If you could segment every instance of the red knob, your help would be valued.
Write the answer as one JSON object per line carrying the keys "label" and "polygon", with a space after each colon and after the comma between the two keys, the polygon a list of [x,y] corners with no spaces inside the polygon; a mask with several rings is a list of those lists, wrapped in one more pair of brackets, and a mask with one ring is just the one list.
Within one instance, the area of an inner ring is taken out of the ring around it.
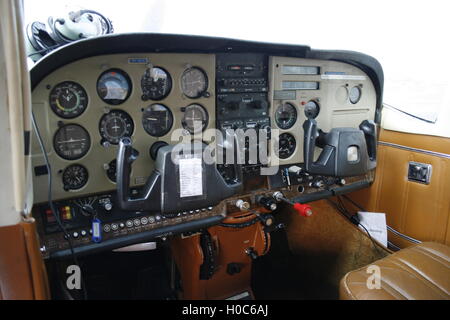
{"label": "red knob", "polygon": [[312,208],[308,205],[299,203],[295,203],[293,206],[294,210],[296,210],[298,213],[299,214],[304,217],[309,217],[313,215],[313,213]]}

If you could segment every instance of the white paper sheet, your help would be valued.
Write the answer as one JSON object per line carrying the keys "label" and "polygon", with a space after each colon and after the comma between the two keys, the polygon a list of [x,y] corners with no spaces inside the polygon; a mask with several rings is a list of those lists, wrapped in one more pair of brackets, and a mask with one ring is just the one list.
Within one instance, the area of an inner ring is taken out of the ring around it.
{"label": "white paper sheet", "polygon": [[386,215],[384,213],[366,212],[358,212],[358,216],[361,224],[368,230],[372,238],[376,240],[382,244],[387,247],[388,244],[387,235]]}
{"label": "white paper sheet", "polygon": [[203,194],[202,164],[202,159],[196,158],[190,159],[179,159],[179,167],[180,175],[179,179],[180,185],[180,197],[182,198],[198,196],[202,196]]}

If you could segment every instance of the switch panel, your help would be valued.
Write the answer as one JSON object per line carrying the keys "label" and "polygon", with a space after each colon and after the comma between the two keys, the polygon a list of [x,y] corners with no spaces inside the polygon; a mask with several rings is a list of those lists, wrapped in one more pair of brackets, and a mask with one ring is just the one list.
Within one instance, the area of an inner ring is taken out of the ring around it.
{"label": "switch panel", "polygon": [[411,181],[425,184],[429,184],[431,179],[432,170],[432,166],[430,164],[426,164],[415,162],[409,162],[408,173],[408,180]]}

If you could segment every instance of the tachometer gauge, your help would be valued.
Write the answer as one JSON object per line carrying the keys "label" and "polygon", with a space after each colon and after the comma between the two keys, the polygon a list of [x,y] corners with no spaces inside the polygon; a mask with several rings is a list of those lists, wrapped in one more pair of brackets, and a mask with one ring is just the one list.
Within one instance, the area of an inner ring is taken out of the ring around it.
{"label": "tachometer gauge", "polygon": [[312,100],[311,100],[304,106],[305,116],[309,119],[316,119],[320,112],[320,107],[318,103],[316,101]]}
{"label": "tachometer gauge", "polygon": [[281,159],[286,159],[293,155],[296,149],[296,141],[295,137],[288,133],[284,133],[279,136],[279,144],[278,157]]}
{"label": "tachometer gauge", "polygon": [[112,110],[101,118],[99,125],[100,136],[101,135],[103,139],[111,144],[118,144],[121,138],[126,137],[131,137],[134,131],[134,124],[132,119],[129,114],[121,110]]}
{"label": "tachometer gauge", "polygon": [[55,114],[62,118],[68,119],[72,119],[77,117],[81,115],[86,109],[88,104],[88,97],[84,88],[80,85],[74,82],[67,81],[57,84],[52,90],[50,94],[50,104],[51,108]]}
{"label": "tachometer gauge", "polygon": [[170,74],[161,68],[155,67],[147,69],[141,81],[141,85],[143,94],[141,99],[145,101],[150,100],[161,100],[165,98],[170,92],[172,88],[172,80]]}
{"label": "tachometer gauge", "polygon": [[289,103],[286,103],[280,106],[279,106],[275,114],[275,119],[277,124],[279,128],[286,130],[291,128],[296,123],[297,119],[297,112],[296,107]]}
{"label": "tachometer gauge", "polygon": [[183,127],[187,130],[192,134],[199,133],[203,131],[207,127],[208,123],[208,114],[206,110],[201,106],[197,104],[192,104],[185,109],[184,116],[182,122]]}
{"label": "tachometer gauge", "polygon": [[87,184],[89,177],[88,171],[84,166],[77,164],[68,167],[63,171],[62,178],[64,190],[68,191],[73,190],[78,190],[82,188]]}
{"label": "tachometer gauge", "polygon": [[169,108],[161,104],[154,104],[144,109],[142,116],[142,123],[145,130],[149,135],[156,137],[161,137],[167,134],[171,130],[173,123],[173,117],[172,113]]}
{"label": "tachometer gauge", "polygon": [[81,158],[86,155],[90,148],[91,143],[89,134],[84,128],[79,125],[73,124],[69,124],[61,127],[56,133],[54,137],[53,145],[56,152],[61,158],[68,160],[76,160]]}
{"label": "tachometer gauge", "polygon": [[112,105],[117,105],[121,104],[127,100],[131,93],[132,87],[130,78],[127,73],[121,70],[117,69],[110,69],[102,74],[99,78],[97,82],[97,92],[101,99],[105,102]]}
{"label": "tachometer gauge", "polygon": [[187,97],[195,99],[201,97],[206,91],[208,87],[208,79],[205,72],[199,68],[193,67],[184,71],[184,72],[181,78],[181,87],[183,92]]}
{"label": "tachometer gauge", "polygon": [[350,101],[352,104],[356,104],[360,101],[362,93],[362,91],[360,87],[358,86],[352,87],[349,93],[349,97]]}

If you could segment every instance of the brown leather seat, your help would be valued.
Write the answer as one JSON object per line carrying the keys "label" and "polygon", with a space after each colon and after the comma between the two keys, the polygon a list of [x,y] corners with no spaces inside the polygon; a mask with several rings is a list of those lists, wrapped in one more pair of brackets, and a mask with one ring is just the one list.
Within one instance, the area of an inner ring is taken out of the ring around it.
{"label": "brown leather seat", "polygon": [[[374,288],[374,275],[373,270],[378,268],[367,269],[369,266],[350,272],[341,280],[340,289],[340,300],[428,300],[433,299],[446,300],[450,300],[450,247],[436,243],[423,243],[406,249],[401,250],[383,259],[377,261],[372,264],[379,267],[380,275],[378,283],[380,285]],[[372,273],[367,273],[369,269]]]}

